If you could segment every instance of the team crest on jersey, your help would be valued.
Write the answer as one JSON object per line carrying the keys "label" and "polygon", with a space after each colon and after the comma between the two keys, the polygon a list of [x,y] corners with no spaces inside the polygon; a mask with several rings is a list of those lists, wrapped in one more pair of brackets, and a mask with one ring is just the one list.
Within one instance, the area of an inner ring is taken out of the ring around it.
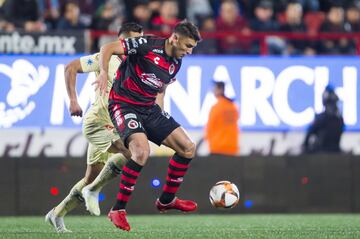
{"label": "team crest on jersey", "polygon": [[169,68],[169,74],[172,75],[174,73],[175,69],[175,65],[173,64],[171,64]]}
{"label": "team crest on jersey", "polygon": [[139,127],[139,123],[136,121],[132,119],[128,122],[128,127],[131,129],[135,129]]}
{"label": "team crest on jersey", "polygon": [[134,54],[136,54],[137,50],[133,48],[129,50],[128,53],[129,55]]}

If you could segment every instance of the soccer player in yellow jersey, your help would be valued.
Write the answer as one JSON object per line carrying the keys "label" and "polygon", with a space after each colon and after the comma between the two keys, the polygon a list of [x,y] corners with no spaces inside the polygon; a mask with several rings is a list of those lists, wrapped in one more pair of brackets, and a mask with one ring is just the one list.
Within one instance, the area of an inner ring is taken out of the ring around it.
{"label": "soccer player in yellow jersey", "polygon": [[[83,196],[91,199],[86,201],[86,206],[89,211],[96,215],[100,215],[100,210],[98,204],[98,194],[102,187],[113,178],[120,174],[122,167],[131,156],[130,152],[124,145],[114,128],[108,112],[108,95],[100,95],[97,90],[95,101],[85,115],[83,123],[83,133],[89,143],[87,154],[87,167],[85,175],[80,181],[75,184],[66,198],[46,215],[45,221],[50,223],[58,233],[72,232],[65,227],[63,218],[69,212],[85,201]],[[77,100],[76,85],[76,73],[95,72],[97,77],[100,71],[99,62],[99,53],[85,56],[70,62],[65,69],[65,79],[67,91],[70,101],[69,109],[71,116],[82,116],[82,110]],[[118,34],[119,38],[138,37],[143,35],[143,27],[135,23],[124,23]],[[117,56],[113,55],[109,61],[108,80],[108,89],[110,90],[117,71],[122,60]],[[91,186],[90,190],[81,190],[87,185]]]}

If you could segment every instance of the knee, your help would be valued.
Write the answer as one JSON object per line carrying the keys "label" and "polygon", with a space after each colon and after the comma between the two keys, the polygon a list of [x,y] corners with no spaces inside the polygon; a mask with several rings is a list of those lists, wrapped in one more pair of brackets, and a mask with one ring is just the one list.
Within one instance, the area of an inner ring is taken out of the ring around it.
{"label": "knee", "polygon": [[92,183],[97,176],[99,174],[93,173],[89,173],[91,174],[86,174],[84,178],[83,179],[84,186],[86,186]]}
{"label": "knee", "polygon": [[143,166],[146,162],[148,158],[150,153],[150,149],[147,147],[142,146],[138,145],[134,145],[136,146],[132,148],[131,152],[132,156],[131,158],[137,163]]}
{"label": "knee", "polygon": [[179,155],[186,158],[194,158],[196,150],[196,144],[190,140],[188,140],[184,145],[183,151],[182,152],[178,152]]}
{"label": "knee", "polygon": [[120,153],[126,157],[124,158],[130,159],[132,155],[131,154],[130,150],[129,150],[126,148],[121,140],[118,140],[114,142],[113,141],[112,145],[108,151],[112,153]]}

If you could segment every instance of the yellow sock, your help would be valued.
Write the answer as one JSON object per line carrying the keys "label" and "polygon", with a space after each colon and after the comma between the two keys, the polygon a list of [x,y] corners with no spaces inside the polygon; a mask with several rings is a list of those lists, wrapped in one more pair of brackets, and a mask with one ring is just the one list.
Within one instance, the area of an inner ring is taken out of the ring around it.
{"label": "yellow sock", "polygon": [[54,212],[56,216],[61,217],[65,216],[67,213],[71,211],[83,202],[84,200],[81,193],[82,188],[86,186],[85,180],[81,179],[80,181],[75,184],[66,197],[57,207],[56,205]]}
{"label": "yellow sock", "polygon": [[101,190],[101,188],[114,178],[116,177],[121,173],[122,167],[126,164],[127,160],[123,155],[118,153],[119,154],[115,154],[108,159],[105,165],[99,174],[95,179],[89,186],[90,190],[97,191]]}

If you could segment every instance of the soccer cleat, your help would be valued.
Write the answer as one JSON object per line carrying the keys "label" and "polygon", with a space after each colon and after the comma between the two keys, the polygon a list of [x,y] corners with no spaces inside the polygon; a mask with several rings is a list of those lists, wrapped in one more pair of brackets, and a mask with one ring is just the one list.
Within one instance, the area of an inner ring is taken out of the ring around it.
{"label": "soccer cleat", "polygon": [[197,208],[197,203],[193,201],[187,200],[182,200],[175,197],[172,202],[171,202],[167,204],[162,204],[159,200],[158,198],[155,203],[155,204],[157,208],[160,212],[164,212],[171,209],[179,210],[184,212],[188,212],[195,211]]}
{"label": "soccer cleat", "polygon": [[126,231],[130,231],[130,226],[128,223],[126,216],[127,215],[125,210],[112,210],[108,213],[108,217],[113,224],[117,227],[121,229]]}
{"label": "soccer cleat", "polygon": [[86,186],[82,189],[82,195],[84,199],[86,207],[86,211],[87,209],[90,213],[90,214],[98,216],[100,215],[99,200],[99,191],[93,191],[89,190],[89,187],[90,185]]}
{"label": "soccer cleat", "polygon": [[45,222],[46,222],[53,226],[56,231],[56,232],[61,233],[70,233],[73,231],[68,230],[65,226],[64,222],[63,217],[57,217],[54,212],[54,208],[48,212],[45,217]]}

